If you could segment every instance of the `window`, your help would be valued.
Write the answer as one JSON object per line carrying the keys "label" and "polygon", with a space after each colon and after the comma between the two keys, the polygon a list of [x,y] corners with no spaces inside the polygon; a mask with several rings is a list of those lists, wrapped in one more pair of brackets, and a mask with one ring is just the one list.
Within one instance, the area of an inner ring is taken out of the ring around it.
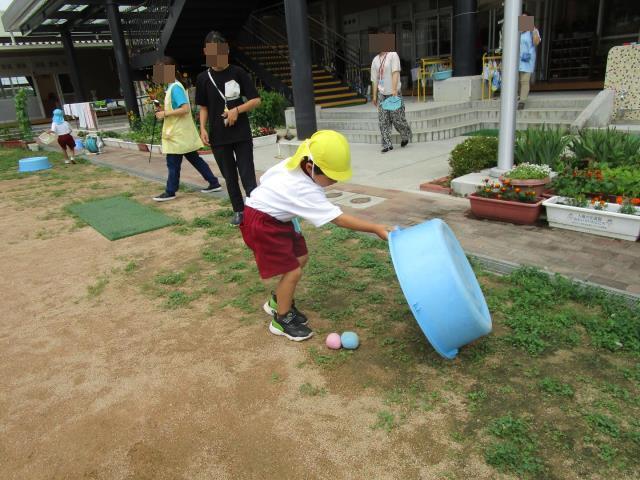
{"label": "window", "polygon": [[623,0],[610,0],[605,3],[604,14],[603,36],[608,36],[623,35],[627,34],[636,36],[640,28],[640,2],[630,2]]}
{"label": "window", "polygon": [[36,96],[35,91],[33,87],[33,83],[31,77],[23,76],[19,76],[17,77],[0,77],[0,98],[13,98],[21,88],[26,88],[28,96]]}

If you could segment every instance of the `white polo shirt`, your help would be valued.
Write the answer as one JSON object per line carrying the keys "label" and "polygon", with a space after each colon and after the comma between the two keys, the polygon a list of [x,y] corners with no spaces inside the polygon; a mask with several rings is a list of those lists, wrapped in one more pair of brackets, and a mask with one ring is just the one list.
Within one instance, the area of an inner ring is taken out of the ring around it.
{"label": "white polo shirt", "polygon": [[54,121],[51,126],[51,130],[58,136],[63,135],[70,133],[72,131],[70,126],[68,122],[64,120],[64,122],[60,124],[56,124]]}
{"label": "white polo shirt", "polygon": [[288,170],[285,166],[288,158],[267,170],[260,179],[260,185],[250,193],[250,197],[246,199],[245,205],[267,214],[282,222],[287,222],[296,217],[300,217],[319,227],[334,220],[343,213],[341,209],[327,199],[324,189],[318,185],[298,167],[293,170]]}

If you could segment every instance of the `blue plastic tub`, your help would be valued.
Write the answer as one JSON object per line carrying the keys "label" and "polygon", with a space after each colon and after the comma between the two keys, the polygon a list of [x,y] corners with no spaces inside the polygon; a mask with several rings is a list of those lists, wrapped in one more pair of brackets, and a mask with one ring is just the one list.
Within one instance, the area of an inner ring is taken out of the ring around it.
{"label": "blue plastic tub", "polygon": [[439,81],[447,79],[452,77],[452,70],[445,70],[441,71],[435,72],[432,75],[433,80]]}
{"label": "blue plastic tub", "polygon": [[84,142],[79,138],[74,138],[75,144],[76,145],[75,148],[77,150],[81,150],[85,148],[84,146]]}
{"label": "blue plastic tub", "polygon": [[449,227],[439,218],[412,227],[392,231],[389,236],[389,246],[393,263],[400,285],[414,316],[423,332],[436,351],[445,358],[452,359],[457,355],[459,348],[491,332],[492,328],[491,318],[485,299],[466,255]]}
{"label": "blue plastic tub", "polygon": [[49,161],[47,157],[30,157],[28,158],[20,159],[18,172],[32,172],[51,168],[52,166]]}

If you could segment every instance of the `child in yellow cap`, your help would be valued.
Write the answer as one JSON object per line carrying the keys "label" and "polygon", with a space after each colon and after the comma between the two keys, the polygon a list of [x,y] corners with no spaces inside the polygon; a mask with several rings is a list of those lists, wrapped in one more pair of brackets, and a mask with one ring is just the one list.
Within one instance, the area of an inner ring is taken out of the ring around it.
{"label": "child in yellow cap", "polygon": [[253,251],[260,275],[264,279],[281,276],[275,292],[264,306],[264,310],[273,317],[269,327],[271,333],[296,341],[306,340],[314,334],[307,324],[307,318],[295,306],[294,293],[308,259],[308,253],[305,240],[297,226],[296,217],[300,217],[319,227],[331,222],[338,226],[358,231],[374,233],[386,241],[390,228],[384,225],[372,223],[344,213],[326,198],[324,188],[351,177],[350,153],[349,144],[344,136],[332,130],[323,130],[317,132],[300,146],[295,154],[266,171],[260,180],[260,185],[252,191],[246,202],[243,221],[240,227],[245,243]]}

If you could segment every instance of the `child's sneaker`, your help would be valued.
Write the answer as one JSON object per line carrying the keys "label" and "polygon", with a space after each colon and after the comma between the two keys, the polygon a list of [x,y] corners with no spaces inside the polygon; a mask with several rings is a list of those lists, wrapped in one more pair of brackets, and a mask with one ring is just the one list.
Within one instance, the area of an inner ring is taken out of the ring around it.
{"label": "child's sneaker", "polygon": [[[277,312],[277,301],[275,293],[271,291],[271,296],[263,306],[264,311],[270,316],[273,317]],[[290,310],[295,313],[298,323],[305,325],[307,324],[308,320],[306,316],[296,308],[294,299]]]}
{"label": "child's sneaker", "polygon": [[290,340],[295,341],[303,341],[313,336],[313,331],[309,328],[299,322],[294,312],[290,310],[286,315],[280,316],[275,314],[269,326],[269,330],[273,335],[284,336]]}

